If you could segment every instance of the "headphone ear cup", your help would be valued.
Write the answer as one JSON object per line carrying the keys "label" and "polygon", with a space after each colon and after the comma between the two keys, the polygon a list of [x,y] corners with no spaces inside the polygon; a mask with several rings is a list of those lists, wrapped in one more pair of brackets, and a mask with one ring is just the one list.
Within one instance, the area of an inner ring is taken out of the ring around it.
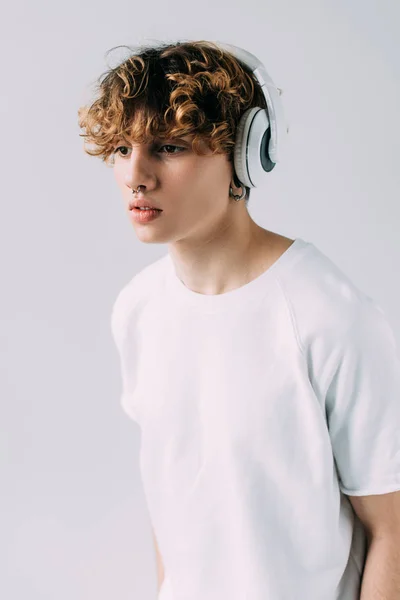
{"label": "headphone ear cup", "polygon": [[236,174],[240,182],[245,186],[251,188],[253,185],[249,178],[246,160],[247,162],[247,143],[248,133],[253,116],[258,110],[256,106],[245,111],[241,117],[237,126],[234,151],[234,165]]}
{"label": "headphone ear cup", "polygon": [[246,187],[251,188],[256,187],[261,184],[265,176],[265,172],[269,172],[275,167],[275,163],[271,161],[269,154],[269,145],[271,137],[271,132],[270,123],[266,109],[259,107],[252,107],[243,114],[238,124],[235,143],[234,158],[235,170],[239,179]]}

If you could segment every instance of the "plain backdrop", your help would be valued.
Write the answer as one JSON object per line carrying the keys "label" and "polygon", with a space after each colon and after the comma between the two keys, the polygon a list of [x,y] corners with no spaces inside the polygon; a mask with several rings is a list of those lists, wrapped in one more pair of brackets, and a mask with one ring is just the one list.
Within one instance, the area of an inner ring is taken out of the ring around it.
{"label": "plain backdrop", "polygon": [[2,194],[0,228],[1,291],[0,548],[0,596],[9,600],[150,600],[156,598],[156,567],[150,520],[139,475],[140,428],[124,414],[119,402],[121,387],[118,358],[110,333],[110,311],[118,291],[135,273],[167,252],[166,245],[140,243],[126,213],[110,167],[84,153],[77,120],[77,108],[91,99],[95,80],[108,68],[107,51],[114,46],[186,39],[220,40],[238,45],[259,56],[280,89],[291,131],[284,161],[266,178],[263,186],[252,191],[249,210],[256,223],[289,237],[302,237],[322,250],[365,292],[382,306],[400,343],[400,295],[399,272],[400,246],[400,128],[400,4],[394,0],[293,0],[236,2],[220,0],[191,3],[180,0],[169,2],[85,1],[68,3],[24,0],[3,5],[0,41],[3,59],[0,80]]}

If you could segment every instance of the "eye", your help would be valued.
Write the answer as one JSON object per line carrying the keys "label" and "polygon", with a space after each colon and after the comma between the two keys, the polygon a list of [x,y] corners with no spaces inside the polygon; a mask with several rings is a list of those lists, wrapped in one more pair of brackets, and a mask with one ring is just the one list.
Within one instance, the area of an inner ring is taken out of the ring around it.
{"label": "eye", "polygon": [[[186,148],[168,144],[162,146],[159,148],[174,148],[179,150],[180,151],[186,150],[184,149]],[[165,154],[177,154],[181,152],[179,152],[168,152]]]}
{"label": "eye", "polygon": [[[179,151],[177,152],[161,152],[161,154],[171,155],[174,154],[178,154],[185,150],[185,148],[183,147],[178,146],[169,144],[165,144],[165,145],[159,147],[159,151],[163,148],[171,148],[176,149]],[[127,154],[119,152],[123,149],[125,150],[129,148],[126,146],[118,146],[113,152],[113,154],[118,154],[121,156],[125,157],[128,155]]]}
{"label": "eye", "polygon": [[[120,154],[119,150],[120,151],[121,149],[125,149],[128,147],[124,146],[121,146],[117,147],[117,148],[113,150],[113,154]],[[123,153],[122,156],[125,156]]]}

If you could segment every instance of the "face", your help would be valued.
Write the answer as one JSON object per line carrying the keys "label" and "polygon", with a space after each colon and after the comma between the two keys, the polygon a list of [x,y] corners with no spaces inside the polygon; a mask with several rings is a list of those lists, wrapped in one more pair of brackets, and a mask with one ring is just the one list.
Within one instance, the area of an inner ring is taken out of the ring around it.
{"label": "face", "polygon": [[[153,243],[175,243],[181,241],[201,243],[214,236],[218,230],[227,226],[232,205],[229,196],[229,187],[232,181],[233,168],[226,155],[222,154],[213,155],[204,143],[201,151],[207,151],[206,155],[196,155],[191,147],[192,135],[179,138],[162,139],[150,144],[129,143],[126,139],[115,144],[114,164],[113,168],[116,181],[121,192],[126,210],[139,239],[144,242]],[[163,210],[156,218],[148,222],[140,223],[133,219],[128,203],[137,197],[146,199]],[[132,189],[136,189],[139,185],[143,186],[138,194],[132,194]]]}

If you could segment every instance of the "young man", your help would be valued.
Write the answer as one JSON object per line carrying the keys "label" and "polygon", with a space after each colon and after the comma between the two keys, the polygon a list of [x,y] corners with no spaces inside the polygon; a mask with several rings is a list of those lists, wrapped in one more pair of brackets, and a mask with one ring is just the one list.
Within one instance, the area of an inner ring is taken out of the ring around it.
{"label": "young man", "polygon": [[156,545],[161,600],[347,600],[398,599],[400,584],[400,363],[394,336],[382,309],[309,241],[286,237],[257,225],[247,211],[249,189],[240,185],[231,160],[240,115],[253,106],[267,107],[253,74],[235,58],[204,41],[153,48],[133,56],[105,77],[100,98],[81,120],[99,147],[93,154],[112,159],[115,177],[136,234],[143,243],[166,243],[168,254],[140,271],[122,288],[113,306],[111,328],[121,358],[122,406],[141,428],[140,467]]}

